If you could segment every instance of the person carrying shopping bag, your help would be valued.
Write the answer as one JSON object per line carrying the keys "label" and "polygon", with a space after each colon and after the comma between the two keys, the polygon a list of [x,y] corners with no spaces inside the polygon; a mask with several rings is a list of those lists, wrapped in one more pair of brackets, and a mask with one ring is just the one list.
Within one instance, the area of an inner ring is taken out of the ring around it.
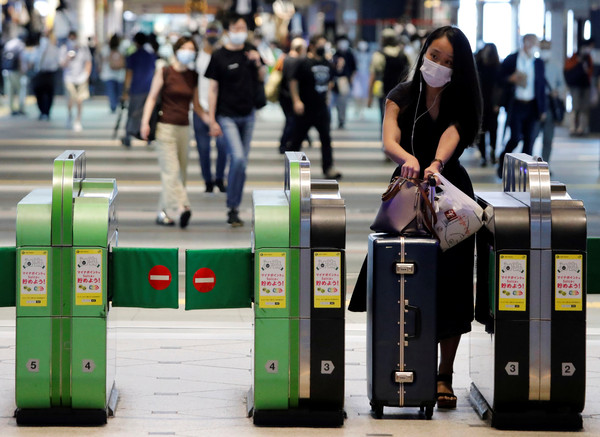
{"label": "person carrying shopping bag", "polygon": [[151,130],[150,121],[158,99],[160,99],[160,108],[156,125],[156,148],[158,155],[162,188],[159,203],[159,209],[156,221],[157,225],[172,226],[176,223],[170,214],[176,212],[179,217],[179,227],[186,228],[191,216],[190,202],[186,190],[188,154],[190,137],[189,120],[190,103],[193,103],[194,111],[200,113],[197,88],[198,74],[187,67],[195,61],[198,50],[195,41],[190,37],[185,36],[179,38],[173,47],[175,58],[173,64],[156,71],[152,81],[151,89],[145,103],[141,124],[141,137],[148,140]]}

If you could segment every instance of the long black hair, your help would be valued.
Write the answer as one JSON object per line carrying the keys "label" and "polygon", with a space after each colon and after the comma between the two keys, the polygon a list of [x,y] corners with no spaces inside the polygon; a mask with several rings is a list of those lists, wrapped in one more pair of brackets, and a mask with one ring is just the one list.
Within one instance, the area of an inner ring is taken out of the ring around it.
{"label": "long black hair", "polygon": [[483,104],[478,75],[471,47],[465,35],[459,28],[452,26],[445,26],[435,30],[428,36],[421,50],[416,64],[415,71],[410,87],[407,105],[413,108],[416,104],[424,82],[420,69],[425,54],[432,42],[445,36],[453,46],[453,70],[450,83],[446,87],[443,92],[440,104],[440,116],[450,120],[451,124],[455,124],[460,134],[460,141],[463,147],[467,147],[473,144],[480,131]]}

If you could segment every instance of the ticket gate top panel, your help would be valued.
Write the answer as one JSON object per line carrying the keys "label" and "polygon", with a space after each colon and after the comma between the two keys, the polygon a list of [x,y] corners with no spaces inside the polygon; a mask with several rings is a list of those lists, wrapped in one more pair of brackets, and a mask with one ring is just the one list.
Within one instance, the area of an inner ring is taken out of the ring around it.
{"label": "ticket gate top panel", "polygon": [[18,247],[27,246],[50,245],[52,230],[51,224],[52,206],[52,189],[36,189],[31,192],[20,201],[17,206],[16,235],[16,244]]}

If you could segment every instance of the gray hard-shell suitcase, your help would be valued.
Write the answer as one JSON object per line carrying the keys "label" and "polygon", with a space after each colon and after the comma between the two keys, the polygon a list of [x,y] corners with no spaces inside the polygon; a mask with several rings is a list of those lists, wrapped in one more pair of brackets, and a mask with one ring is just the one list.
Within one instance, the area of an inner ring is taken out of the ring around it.
{"label": "gray hard-shell suitcase", "polygon": [[396,236],[378,233],[369,235],[367,302],[367,373],[368,395],[375,417],[382,418],[384,406],[395,407],[420,407],[427,419],[431,418],[436,401],[437,383],[436,297],[437,279],[438,241],[432,238]]}

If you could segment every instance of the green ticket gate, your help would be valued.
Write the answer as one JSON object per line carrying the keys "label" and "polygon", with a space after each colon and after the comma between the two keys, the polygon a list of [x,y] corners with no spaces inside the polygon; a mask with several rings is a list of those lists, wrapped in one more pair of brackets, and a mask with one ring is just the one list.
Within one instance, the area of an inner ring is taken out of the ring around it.
{"label": "green ticket gate", "polygon": [[120,251],[116,248],[117,236],[115,205],[117,189],[115,180],[86,178],[84,151],[66,151],[54,161],[52,189],[35,189],[17,205],[16,248],[1,248],[0,256],[7,280],[0,302],[3,306],[17,306],[16,335],[16,418],[18,424],[103,424],[115,410],[118,394],[114,384],[115,349],[108,325],[111,299],[114,306],[165,307],[177,308],[177,249],[133,249]]}
{"label": "green ticket gate", "polygon": [[[16,341],[16,418],[18,424],[47,424],[86,425],[103,424],[114,411],[118,395],[114,382],[116,348],[111,344],[110,307],[178,308],[178,249],[117,248],[118,235],[115,212],[116,180],[86,178],[84,151],[66,151],[55,160],[52,189],[34,190],[17,205],[17,248],[0,248],[0,260],[6,278],[0,306],[17,306]],[[186,251],[186,309],[232,308],[255,307],[254,384],[248,400],[256,425],[341,426],[344,418],[345,206],[336,181],[310,179],[310,163],[303,153],[287,153],[284,191],[255,191],[252,248]]]}
{"label": "green ticket gate", "polygon": [[482,417],[490,412],[493,426],[506,429],[580,429],[582,425],[581,412],[584,406],[585,381],[586,277],[586,216],[583,202],[570,198],[563,184],[551,182],[547,163],[523,154],[508,154],[504,163],[503,192],[476,193],[480,205],[485,209],[487,224],[477,235],[477,290],[476,319],[485,327],[485,332],[474,330],[470,339],[471,402]]}
{"label": "green ticket gate", "polygon": [[345,222],[345,206],[336,181],[310,179],[310,163],[303,153],[287,152],[284,190],[256,190],[253,195],[253,230],[252,249],[188,250],[186,254],[186,309],[249,307],[254,300],[255,324],[254,361],[254,384],[248,396],[248,408],[256,425],[302,426],[342,426],[344,417],[343,405],[344,397]]}

